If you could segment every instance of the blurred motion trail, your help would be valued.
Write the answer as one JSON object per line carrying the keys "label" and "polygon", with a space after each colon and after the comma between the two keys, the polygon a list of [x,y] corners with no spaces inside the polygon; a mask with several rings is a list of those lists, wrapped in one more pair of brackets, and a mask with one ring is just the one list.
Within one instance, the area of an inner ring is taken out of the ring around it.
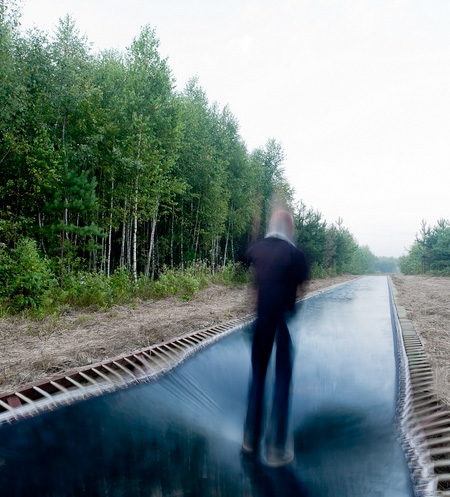
{"label": "blurred motion trail", "polygon": [[[296,358],[292,376],[292,398],[288,443],[296,457],[288,465],[278,468],[267,466],[270,440],[264,438],[260,453],[245,457],[241,452],[247,397],[252,334],[250,326],[244,326],[209,347],[205,347],[159,378],[55,410],[25,421],[2,426],[2,454],[5,469],[0,490],[8,489],[7,497],[30,495],[56,495],[76,497],[82,494],[105,496],[179,495],[215,496],[254,495],[260,497],[296,495],[312,497],[365,496],[413,497],[410,474],[394,421],[397,410],[396,391],[396,362],[387,276],[369,276],[318,294],[302,303],[302,310],[291,317],[289,325]],[[270,388],[276,382],[275,367],[269,367],[267,381]],[[270,398],[266,398],[266,408],[272,407]]]}
{"label": "blurred motion trail", "polygon": [[[189,301],[183,301],[173,298],[142,302],[135,307],[119,306],[107,311],[71,310],[58,319],[48,319],[40,322],[18,319],[0,319],[0,392],[6,392],[31,382],[43,379],[144,347],[187,333],[239,317],[253,314],[254,300],[252,289],[248,286],[226,287],[212,284]],[[440,398],[450,405],[450,368],[447,360],[450,354],[450,278],[394,275],[392,279],[398,292],[397,297],[401,305],[405,307],[419,334],[424,341],[425,349],[431,358],[436,372],[436,389]],[[310,281],[306,292],[312,292],[355,278],[349,275]]]}
{"label": "blurred motion trail", "polygon": [[[213,284],[198,292],[191,300],[187,301],[172,297],[141,302],[134,306],[116,306],[107,311],[91,311],[87,309],[70,309],[59,318],[48,318],[41,322],[13,318],[0,320],[0,393],[9,391],[31,382],[52,377],[78,368],[105,360],[179,336],[237,318],[254,314],[254,296],[252,286],[244,285],[231,287]],[[351,274],[308,282],[307,292],[311,292],[355,278]]]}

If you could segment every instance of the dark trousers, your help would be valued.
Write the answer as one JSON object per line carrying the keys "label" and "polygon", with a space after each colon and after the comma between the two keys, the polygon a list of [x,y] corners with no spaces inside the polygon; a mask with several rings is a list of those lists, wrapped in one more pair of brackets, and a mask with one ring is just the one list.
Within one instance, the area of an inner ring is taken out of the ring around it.
{"label": "dark trousers", "polygon": [[291,341],[285,318],[284,312],[258,313],[254,331],[251,360],[252,364],[252,376],[250,382],[248,397],[248,407],[244,430],[244,442],[257,450],[262,436],[262,432],[264,413],[264,395],[266,374],[274,342],[276,338],[276,374],[272,408],[268,426],[267,442],[277,448],[283,449],[286,445],[291,377],[292,379],[292,348]]}

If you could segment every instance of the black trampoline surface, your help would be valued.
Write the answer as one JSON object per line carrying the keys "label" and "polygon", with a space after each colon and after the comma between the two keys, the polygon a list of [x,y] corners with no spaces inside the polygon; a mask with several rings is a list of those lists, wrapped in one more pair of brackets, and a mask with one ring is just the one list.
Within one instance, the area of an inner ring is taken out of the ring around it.
{"label": "black trampoline surface", "polygon": [[[290,436],[296,457],[290,465],[275,469],[241,455],[241,448],[250,363],[251,329],[244,328],[201,350],[158,380],[88,400],[0,428],[0,496],[113,496],[222,496],[401,497],[414,495],[406,462],[395,432],[396,390],[396,366],[387,277],[362,278],[306,300],[289,325],[295,351],[290,428]],[[268,375],[266,403],[271,401],[272,363]]]}

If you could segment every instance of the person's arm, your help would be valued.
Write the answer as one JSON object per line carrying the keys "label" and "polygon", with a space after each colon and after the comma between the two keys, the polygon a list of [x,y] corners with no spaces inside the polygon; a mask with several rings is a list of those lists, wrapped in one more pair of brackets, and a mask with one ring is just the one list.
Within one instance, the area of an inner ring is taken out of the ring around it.
{"label": "person's arm", "polygon": [[306,284],[309,279],[309,266],[306,259],[305,255],[302,251],[297,249],[296,251],[295,264],[295,272],[297,291],[296,290],[297,298],[298,299],[302,298],[305,295],[306,291],[307,284]]}
{"label": "person's arm", "polygon": [[296,249],[295,264],[295,270],[297,285],[301,285],[306,282],[309,278],[309,267],[305,256],[302,250]]}

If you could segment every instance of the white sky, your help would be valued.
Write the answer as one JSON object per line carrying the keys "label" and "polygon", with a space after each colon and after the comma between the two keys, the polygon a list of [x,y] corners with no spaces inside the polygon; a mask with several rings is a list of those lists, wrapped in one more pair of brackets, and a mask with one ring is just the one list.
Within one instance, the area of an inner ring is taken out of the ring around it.
{"label": "white sky", "polygon": [[69,13],[96,50],[113,47],[123,51],[146,23],[154,28],[160,41],[160,53],[167,58],[180,90],[191,76],[197,76],[210,101],[228,106],[240,122],[240,133],[250,149],[265,145],[269,137],[281,142],[286,153],[285,171],[298,199],[322,213],[327,223],[335,222],[339,217],[361,245],[368,245],[375,255],[400,256],[410,247],[423,219],[434,225],[439,218],[450,218],[450,1],[444,0],[22,0],[23,28],[35,25],[51,34],[59,18]]}

